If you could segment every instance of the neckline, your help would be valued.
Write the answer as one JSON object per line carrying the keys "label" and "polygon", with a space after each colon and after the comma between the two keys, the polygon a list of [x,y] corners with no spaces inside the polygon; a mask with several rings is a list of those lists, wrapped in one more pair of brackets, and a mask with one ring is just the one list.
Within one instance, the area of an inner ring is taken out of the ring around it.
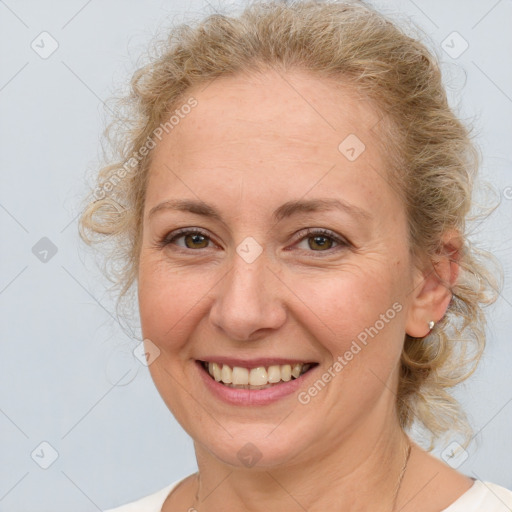
{"label": "neckline", "polygon": [[[478,496],[482,489],[483,482],[473,477],[469,477],[473,481],[473,485],[457,498],[446,508],[439,512],[455,512],[452,508],[470,504],[473,506],[475,505],[474,499]],[[183,481],[196,473],[192,473],[167,486],[159,492],[163,499],[159,504],[159,508],[158,512],[162,512],[162,508],[165,502]]]}
{"label": "neckline", "polygon": [[[475,507],[480,504],[484,497],[482,492],[483,486],[483,481],[477,479],[473,477],[469,477],[473,481],[473,485],[451,503],[444,509],[440,512],[458,512],[460,509],[460,507],[470,507],[475,510],[477,509]],[[479,498],[477,502],[475,499]]]}
{"label": "neckline", "polygon": [[165,502],[170,496],[178,487],[182,483],[188,478],[196,473],[191,473],[165,487],[158,492],[158,498],[162,498],[160,503],[158,505],[158,512],[162,512],[162,508]]}

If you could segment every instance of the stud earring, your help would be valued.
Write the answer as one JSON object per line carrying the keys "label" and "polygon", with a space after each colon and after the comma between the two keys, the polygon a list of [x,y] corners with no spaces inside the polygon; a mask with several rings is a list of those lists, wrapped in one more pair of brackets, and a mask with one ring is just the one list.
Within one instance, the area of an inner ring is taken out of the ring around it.
{"label": "stud earring", "polygon": [[429,330],[432,330],[435,324],[435,323],[432,319],[430,322],[429,320],[428,327],[429,325]]}

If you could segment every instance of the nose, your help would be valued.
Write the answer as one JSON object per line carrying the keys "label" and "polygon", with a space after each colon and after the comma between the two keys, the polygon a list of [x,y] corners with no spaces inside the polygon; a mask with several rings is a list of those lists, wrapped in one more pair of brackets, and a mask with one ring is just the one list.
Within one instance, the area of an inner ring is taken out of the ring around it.
{"label": "nose", "polygon": [[231,339],[242,341],[256,340],[268,335],[271,331],[279,329],[284,323],[286,319],[286,309],[283,302],[284,285],[270,268],[262,255],[254,262],[248,263],[235,254],[232,267],[216,287],[217,293],[210,311],[210,319],[213,325]]}

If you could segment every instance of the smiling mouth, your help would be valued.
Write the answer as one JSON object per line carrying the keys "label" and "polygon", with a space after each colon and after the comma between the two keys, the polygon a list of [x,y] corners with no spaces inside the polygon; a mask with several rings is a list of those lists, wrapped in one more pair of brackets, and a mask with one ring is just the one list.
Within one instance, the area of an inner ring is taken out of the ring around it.
{"label": "smiling mouth", "polygon": [[214,380],[228,387],[240,389],[251,389],[256,390],[269,388],[299,378],[314,367],[319,363],[297,363],[291,364],[263,366],[250,369],[236,366],[232,367],[225,364],[218,364],[214,362],[198,361],[201,365],[210,376]]}

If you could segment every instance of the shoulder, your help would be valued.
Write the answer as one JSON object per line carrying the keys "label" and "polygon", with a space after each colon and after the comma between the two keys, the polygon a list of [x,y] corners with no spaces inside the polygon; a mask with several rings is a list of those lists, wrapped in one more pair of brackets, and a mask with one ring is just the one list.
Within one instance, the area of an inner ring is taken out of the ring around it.
{"label": "shoulder", "polygon": [[167,486],[151,494],[134,501],[112,509],[105,510],[105,512],[161,512],[161,509],[167,497],[178,484],[188,477],[178,480]]}
{"label": "shoulder", "polygon": [[475,480],[474,485],[458,499],[442,512],[475,512],[483,510],[486,512],[510,512],[512,509],[512,490],[490,482],[479,480]]}

